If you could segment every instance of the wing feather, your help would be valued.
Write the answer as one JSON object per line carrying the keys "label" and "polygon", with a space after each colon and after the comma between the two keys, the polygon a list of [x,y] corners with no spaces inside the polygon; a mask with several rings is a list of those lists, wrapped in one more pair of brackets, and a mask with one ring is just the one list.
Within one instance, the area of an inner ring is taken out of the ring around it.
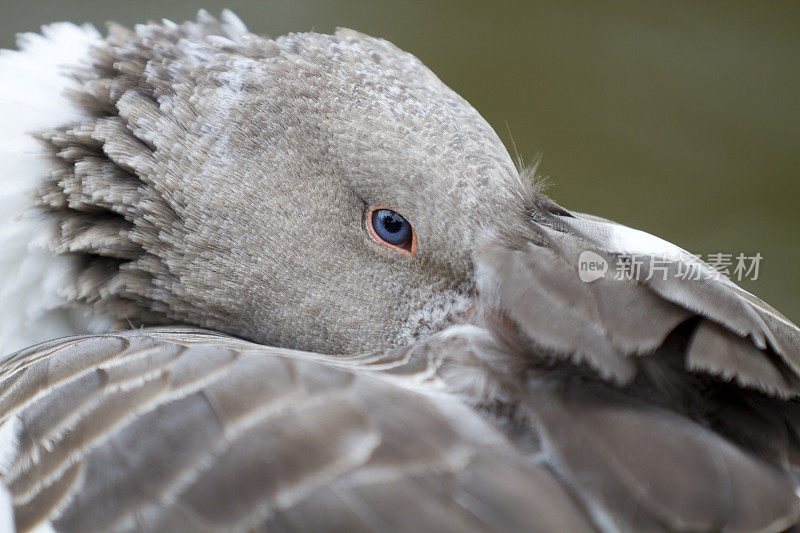
{"label": "wing feather", "polygon": [[217,334],[187,329],[133,331],[48,342],[19,353],[2,362],[0,424],[18,419],[20,427],[10,463],[0,474],[15,507],[17,529],[24,532],[44,523],[58,530],[100,531],[111,529],[241,530],[264,527],[294,531],[335,526],[355,530],[532,530],[594,530],[582,506],[544,465],[523,454],[497,427],[452,395],[404,388],[393,374],[365,369],[371,365],[393,367],[391,359],[407,361],[412,372],[419,370],[406,351],[326,362],[324,356],[261,346]]}
{"label": "wing feather", "polygon": [[798,521],[800,505],[794,491],[794,482],[789,474],[735,445],[717,433],[669,410],[646,404],[601,386],[586,384],[560,389],[547,386],[534,387],[531,404],[552,447],[553,461],[577,487],[578,493],[601,509],[617,530],[718,531],[781,531]]}
{"label": "wing feather", "polygon": [[[687,368],[773,395],[797,397],[800,392],[800,330],[780,313],[677,246],[640,231],[589,215],[555,216],[547,224],[531,220],[532,232],[530,239],[512,245],[499,239],[488,239],[478,250],[479,271],[485,282],[501,295],[501,305],[536,345],[555,356],[585,363],[606,379],[621,384],[631,383],[637,372],[630,356],[652,355],[678,326],[692,317],[702,317],[687,353]],[[597,277],[581,276],[586,254],[605,263],[605,270]]]}
{"label": "wing feather", "polygon": [[752,387],[770,394],[787,398],[800,396],[800,380],[794,370],[788,367],[783,360],[776,356],[770,358],[770,351],[760,350],[748,339],[731,334],[721,326],[708,320],[704,320],[695,328],[688,349],[687,365],[689,369],[713,374],[727,381],[734,381],[744,387]]}

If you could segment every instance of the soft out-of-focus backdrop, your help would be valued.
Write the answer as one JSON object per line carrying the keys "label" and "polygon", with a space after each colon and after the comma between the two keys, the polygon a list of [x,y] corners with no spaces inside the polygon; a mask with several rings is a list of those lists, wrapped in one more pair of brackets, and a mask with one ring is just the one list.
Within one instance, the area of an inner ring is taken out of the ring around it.
{"label": "soft out-of-focus backdrop", "polygon": [[88,21],[102,28],[107,19],[126,24],[158,19],[187,20],[202,6],[215,14],[227,6],[235,11],[253,32],[276,36],[291,31],[330,31],[341,25],[386,38],[420,58],[487,118],[513,152],[512,137],[519,155],[528,163],[543,152],[542,172],[550,177],[549,194],[566,207],[601,215],[662,236],[695,253],[762,253],[760,279],[741,283],[796,321],[800,321],[800,129],[800,2],[710,1],[687,0],[670,2],[547,0],[523,2],[451,1],[390,2],[377,0],[205,0],[201,1],[1,0],[0,47],[13,47],[15,32],[36,30],[44,23],[59,20]]}

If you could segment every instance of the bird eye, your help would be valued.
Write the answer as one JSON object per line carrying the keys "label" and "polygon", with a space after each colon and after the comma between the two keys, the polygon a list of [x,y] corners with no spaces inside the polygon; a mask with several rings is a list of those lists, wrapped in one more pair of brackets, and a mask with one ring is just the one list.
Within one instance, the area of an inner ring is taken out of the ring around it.
{"label": "bird eye", "polygon": [[367,215],[367,225],[370,233],[374,240],[388,247],[400,252],[412,255],[416,252],[416,237],[413,228],[407,220],[395,211],[379,206],[371,209]]}

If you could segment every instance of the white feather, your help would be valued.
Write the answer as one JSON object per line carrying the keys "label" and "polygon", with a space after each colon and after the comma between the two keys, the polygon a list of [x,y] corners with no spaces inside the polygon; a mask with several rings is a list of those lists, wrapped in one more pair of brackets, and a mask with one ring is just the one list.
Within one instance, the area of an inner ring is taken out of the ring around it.
{"label": "white feather", "polygon": [[672,243],[654,235],[616,223],[593,217],[563,219],[564,223],[572,227],[581,234],[587,233],[594,237],[593,241],[601,243],[604,250],[613,253],[647,256],[652,256],[676,261],[696,259],[693,255]]}
{"label": "white feather", "polygon": [[91,317],[85,309],[66,306],[66,289],[70,271],[74,267],[73,260],[53,255],[47,247],[51,229],[35,212],[33,190],[51,171],[42,146],[30,133],[81,120],[85,115],[72,104],[63,92],[76,82],[66,74],[68,67],[80,67],[86,59],[90,47],[102,43],[100,34],[90,25],[79,26],[69,23],[55,23],[42,28],[42,34],[26,33],[18,37],[18,51],[0,50],[0,151],[0,357],[38,342],[61,336],[98,331],[110,327],[111,321],[106,317]]}
{"label": "white feather", "polygon": [[10,493],[4,485],[0,484],[0,531],[7,532],[11,532],[16,531],[15,527],[13,509],[13,505]]}
{"label": "white feather", "polygon": [[5,484],[5,477],[9,468],[13,463],[17,456],[19,441],[19,432],[21,428],[20,420],[15,414],[5,419],[0,425],[0,481],[0,524],[0,531],[7,532],[15,531],[13,505],[11,496]]}

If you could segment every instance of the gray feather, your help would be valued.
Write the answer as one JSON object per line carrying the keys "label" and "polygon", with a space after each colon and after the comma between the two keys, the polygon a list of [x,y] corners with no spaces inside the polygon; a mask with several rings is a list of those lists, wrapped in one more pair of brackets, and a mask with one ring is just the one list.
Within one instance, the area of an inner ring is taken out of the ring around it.
{"label": "gray feather", "polygon": [[6,360],[1,384],[11,384],[2,400],[1,421],[18,418],[22,426],[14,466],[4,475],[17,510],[17,525],[22,532],[46,519],[59,530],[162,529],[166,527],[240,530],[264,525],[293,531],[337,525],[359,529],[528,530],[593,529],[572,497],[543,465],[524,456],[493,426],[454,398],[407,390],[356,366],[314,361],[314,354],[273,349],[220,336],[166,331],[136,332],[50,342]]}

